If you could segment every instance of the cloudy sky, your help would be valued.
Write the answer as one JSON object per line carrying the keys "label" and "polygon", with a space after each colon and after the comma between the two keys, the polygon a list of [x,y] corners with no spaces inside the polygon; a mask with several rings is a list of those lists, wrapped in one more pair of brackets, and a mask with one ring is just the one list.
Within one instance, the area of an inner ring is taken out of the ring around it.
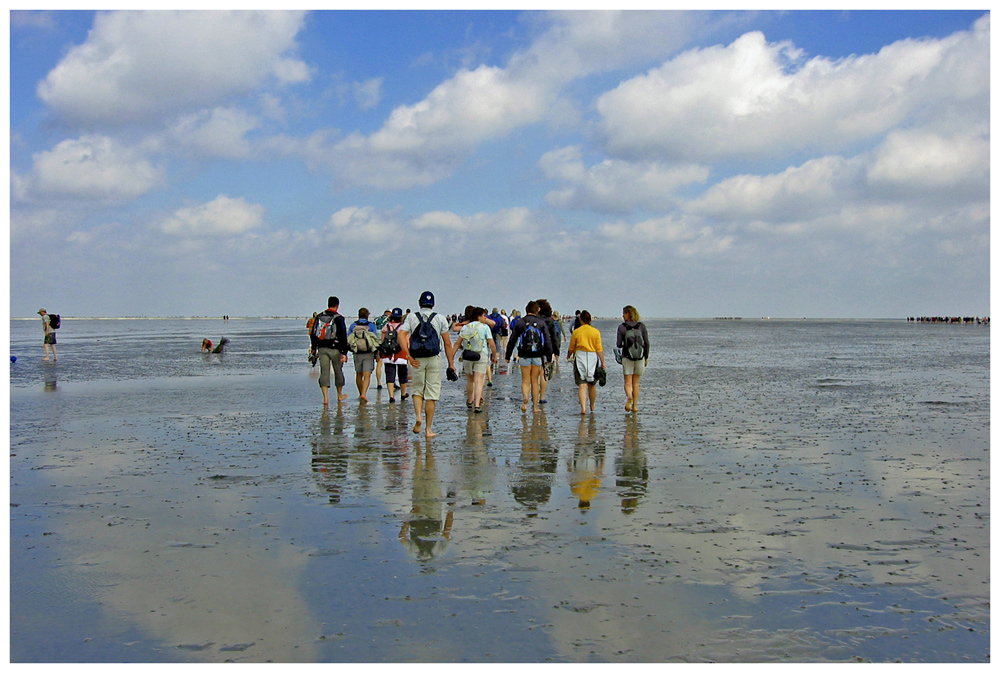
{"label": "cloudy sky", "polygon": [[364,12],[61,12],[10,13],[10,314],[31,317],[40,306],[68,316],[308,315],[336,293],[350,315],[358,308],[415,307],[420,290],[433,290],[443,311],[459,311],[467,304],[520,308],[530,299],[547,296],[557,309],[614,316],[628,303],[649,317],[888,317],[989,314],[989,13],[980,12]]}

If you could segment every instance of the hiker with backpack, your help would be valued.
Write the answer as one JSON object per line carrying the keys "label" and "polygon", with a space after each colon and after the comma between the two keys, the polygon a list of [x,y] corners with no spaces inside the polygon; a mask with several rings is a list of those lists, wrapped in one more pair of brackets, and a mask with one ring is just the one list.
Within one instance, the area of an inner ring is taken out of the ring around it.
{"label": "hiker with backpack", "polygon": [[50,359],[49,354],[51,348],[51,358],[53,362],[57,361],[55,329],[59,329],[61,322],[60,318],[57,314],[49,315],[45,309],[39,309],[38,313],[41,317],[43,324],[43,345],[45,352],[44,362]]}
{"label": "hiker with backpack", "polygon": [[589,396],[590,412],[594,411],[596,403],[596,385],[599,381],[604,385],[604,380],[601,373],[605,366],[603,348],[600,331],[590,325],[592,319],[591,314],[586,309],[580,313],[580,326],[572,332],[568,352],[568,357],[574,360],[574,378],[579,387],[579,398],[582,415],[586,413],[586,403]]}
{"label": "hiker with backpack", "polygon": [[625,410],[633,412],[637,411],[637,402],[639,394],[639,380],[648,363],[649,353],[649,340],[646,327],[641,321],[637,310],[634,306],[628,305],[623,308],[623,323],[618,327],[616,342],[617,347],[621,352],[621,362],[624,374],[624,388],[627,398]]}
{"label": "hiker with backpack", "polygon": [[312,354],[317,356],[320,368],[319,385],[322,393],[324,406],[329,406],[329,389],[331,382],[330,370],[333,369],[334,377],[333,382],[337,390],[338,403],[343,402],[348,396],[342,392],[345,382],[342,365],[347,362],[348,347],[345,320],[338,312],[340,299],[332,295],[328,299],[328,308],[316,316],[310,336]]}
{"label": "hiker with backpack", "polygon": [[540,308],[536,301],[529,301],[525,308],[525,315],[517,320],[511,334],[505,353],[505,360],[509,363],[515,349],[517,350],[518,362],[521,369],[522,413],[526,411],[529,396],[535,413],[542,411],[539,405],[541,400],[540,382],[543,375],[543,363],[546,355],[550,355],[552,346],[550,333],[546,324],[538,315]]}
{"label": "hiker with backpack", "polygon": [[426,290],[419,298],[419,310],[407,316],[398,332],[401,347],[413,372],[411,389],[416,415],[416,422],[413,428],[413,433],[420,433],[422,426],[427,439],[436,436],[432,429],[432,424],[436,403],[440,399],[443,374],[440,355],[443,351],[447,360],[447,376],[450,381],[458,380],[453,365],[454,352],[449,334],[449,325],[446,317],[433,311],[434,295]]}
{"label": "hiker with backpack", "polygon": [[553,377],[561,346],[560,333],[557,329],[551,306],[547,299],[538,299],[539,311],[539,316],[545,323],[548,330],[547,337],[551,345],[550,353],[543,358],[543,374],[539,382],[540,404],[548,403],[545,397],[549,380]]}
{"label": "hiker with backpack", "polygon": [[487,373],[497,358],[496,344],[489,326],[485,308],[469,306],[466,312],[466,324],[462,328],[456,346],[456,351],[461,350],[465,373],[467,377],[466,391],[467,395],[467,408],[474,408],[476,413],[482,412],[483,396]]}
{"label": "hiker with backpack", "polygon": [[390,403],[395,403],[395,388],[398,384],[401,394],[400,401],[405,401],[408,397],[406,390],[408,372],[406,355],[402,351],[398,334],[398,330],[403,321],[403,310],[399,307],[392,309],[388,320],[381,330],[381,341],[379,353],[384,372]]}
{"label": "hiker with backpack", "polygon": [[376,355],[380,342],[380,335],[374,323],[368,320],[370,313],[367,308],[363,307],[358,310],[358,320],[351,324],[347,331],[347,339],[348,347],[354,355],[354,362],[356,374],[356,383],[359,393],[359,398],[362,403],[367,403],[367,392],[369,388],[371,375],[375,368]]}

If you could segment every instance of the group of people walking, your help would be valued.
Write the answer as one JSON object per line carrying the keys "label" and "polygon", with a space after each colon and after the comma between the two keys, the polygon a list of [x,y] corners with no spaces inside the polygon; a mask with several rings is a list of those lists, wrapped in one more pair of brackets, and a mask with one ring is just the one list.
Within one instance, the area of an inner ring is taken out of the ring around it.
{"label": "group of people walking", "polygon": [[[343,366],[353,353],[359,399],[366,404],[373,371],[380,389],[383,370],[390,402],[395,403],[395,387],[400,389],[400,402],[412,396],[416,417],[412,432],[436,437],[432,424],[444,377],[456,382],[455,357],[460,358],[466,378],[466,406],[477,413],[482,412],[485,388],[492,385],[493,368],[502,356],[507,362],[516,361],[521,373],[521,411],[526,413],[529,402],[536,414],[546,402],[546,392],[560,355],[563,336],[563,325],[545,298],[528,302],[522,315],[514,311],[511,318],[494,308],[491,314],[484,307],[467,306],[464,315],[450,318],[436,312],[434,294],[428,290],[419,295],[419,311],[387,310],[373,321],[367,308],[360,308],[357,320],[350,325],[339,312],[340,298],[331,295],[326,310],[316,314],[306,323],[310,338],[310,358],[319,368],[319,382],[324,406],[330,405],[330,387],[335,387],[338,403],[347,399]],[[599,331],[591,325],[592,317],[588,311],[578,311],[571,332],[566,358],[573,362],[574,379],[579,389],[580,414],[595,410],[597,386],[606,382],[604,349]],[[649,359],[649,337],[636,309],[626,305],[616,337],[615,358],[623,365],[625,377],[626,411],[638,411],[639,380]]]}

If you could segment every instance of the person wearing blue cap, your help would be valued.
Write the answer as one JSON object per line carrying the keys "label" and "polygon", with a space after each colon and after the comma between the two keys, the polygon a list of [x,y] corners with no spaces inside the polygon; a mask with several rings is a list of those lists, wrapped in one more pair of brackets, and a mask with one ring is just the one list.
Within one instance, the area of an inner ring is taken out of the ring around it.
{"label": "person wearing blue cap", "polygon": [[407,316],[398,332],[401,347],[413,372],[410,383],[416,416],[413,432],[418,434],[423,427],[426,438],[437,436],[431,428],[437,400],[440,399],[442,381],[441,344],[447,360],[447,373],[449,380],[458,380],[453,365],[454,352],[449,334],[449,326],[446,317],[432,311],[435,303],[433,292],[425,291],[420,295],[418,311]]}

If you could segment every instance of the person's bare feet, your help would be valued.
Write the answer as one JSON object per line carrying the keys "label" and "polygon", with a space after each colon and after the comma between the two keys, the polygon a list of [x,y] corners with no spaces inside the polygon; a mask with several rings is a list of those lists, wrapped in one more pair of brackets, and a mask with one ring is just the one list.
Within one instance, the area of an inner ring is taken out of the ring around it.
{"label": "person's bare feet", "polygon": [[429,428],[425,433],[425,437],[429,439],[433,437],[439,436],[438,435],[438,433],[432,432]]}
{"label": "person's bare feet", "polygon": [[416,434],[419,433],[422,427],[422,421],[418,420],[413,427],[412,432]]}
{"label": "person's bare feet", "polygon": [[338,402],[342,402],[346,400],[349,396],[344,393],[342,393],[338,395]]}

